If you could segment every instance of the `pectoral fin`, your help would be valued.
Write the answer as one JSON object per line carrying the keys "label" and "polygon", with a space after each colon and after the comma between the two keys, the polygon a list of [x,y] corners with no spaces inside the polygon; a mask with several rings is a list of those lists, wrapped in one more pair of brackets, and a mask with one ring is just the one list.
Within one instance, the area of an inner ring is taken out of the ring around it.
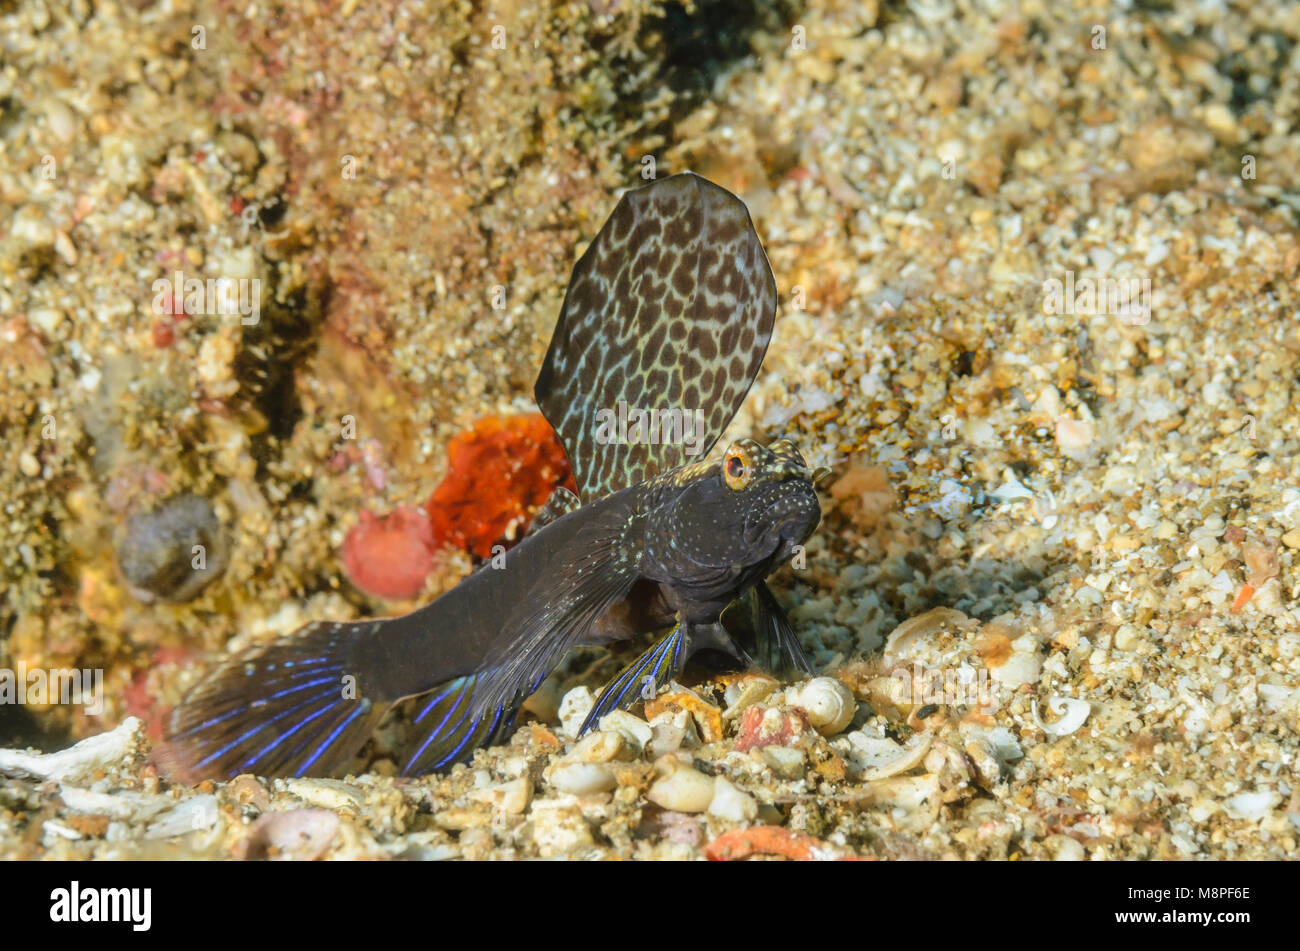
{"label": "pectoral fin", "polygon": [[755,659],[760,666],[773,673],[787,672],[791,666],[803,674],[814,674],[813,665],[803,648],[787,616],[765,582],[759,582],[753,589],[750,597],[752,622],[755,630]]}
{"label": "pectoral fin", "polygon": [[480,670],[471,701],[471,718],[478,719],[497,709],[509,709],[534,690],[570,648],[579,643],[595,621],[626,596],[641,573],[633,550],[626,540],[631,511],[621,505],[590,514],[591,523],[583,527],[556,556],[556,563],[539,577],[521,597],[490,649]]}
{"label": "pectoral fin", "polygon": [[814,673],[813,666],[787,617],[765,582],[760,582],[740,600],[733,603],[726,616],[728,624],[737,629],[736,638],[748,648],[757,667],[770,673],[781,676],[797,672],[805,674]]}

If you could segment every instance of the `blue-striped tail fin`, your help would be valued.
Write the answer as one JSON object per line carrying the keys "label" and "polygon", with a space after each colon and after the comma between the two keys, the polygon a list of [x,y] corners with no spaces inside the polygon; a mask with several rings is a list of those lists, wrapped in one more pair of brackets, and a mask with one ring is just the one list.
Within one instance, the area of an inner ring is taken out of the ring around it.
{"label": "blue-striped tail fin", "polygon": [[192,784],[205,779],[228,779],[243,772],[269,776],[328,776],[346,765],[363,745],[389,704],[366,694],[352,667],[353,646],[367,628],[364,624],[313,623],[293,635],[230,658],[188,694],[167,719],[164,743],[155,751],[155,759],[167,775]]}

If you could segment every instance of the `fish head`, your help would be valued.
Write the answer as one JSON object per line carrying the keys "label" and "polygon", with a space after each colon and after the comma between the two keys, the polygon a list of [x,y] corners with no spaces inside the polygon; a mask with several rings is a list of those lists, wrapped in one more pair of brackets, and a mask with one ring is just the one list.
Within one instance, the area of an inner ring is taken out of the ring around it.
{"label": "fish head", "polygon": [[751,439],[740,439],[728,447],[720,462],[690,467],[681,486],[654,522],[658,543],[648,547],[660,555],[665,575],[689,583],[693,574],[716,578],[718,570],[729,569],[736,577],[750,580],[793,554],[795,548],[807,540],[820,521],[821,511],[813,484],[821,473],[811,470],[793,442],[780,439],[765,447]]}
{"label": "fish head", "polygon": [[725,496],[741,520],[740,536],[746,545],[757,551],[768,549],[775,551],[775,561],[783,560],[808,539],[820,522],[821,511],[814,487],[821,471],[811,470],[796,446],[790,440],[778,439],[765,448],[751,439],[741,439],[731,445],[724,455],[720,468],[721,482],[729,494]]}

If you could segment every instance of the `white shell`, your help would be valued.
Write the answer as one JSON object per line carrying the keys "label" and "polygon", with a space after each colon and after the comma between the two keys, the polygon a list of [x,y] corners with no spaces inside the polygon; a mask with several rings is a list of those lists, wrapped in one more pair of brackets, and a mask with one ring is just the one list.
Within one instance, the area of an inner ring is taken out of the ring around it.
{"label": "white shell", "polygon": [[1050,849],[1052,858],[1057,861],[1081,861],[1086,859],[1086,851],[1080,842],[1066,835],[1058,834],[1046,838],[1043,844]]}
{"label": "white shell", "polygon": [[673,753],[684,746],[690,747],[700,745],[695,731],[693,719],[688,711],[675,708],[658,714],[649,724],[654,734],[648,748],[653,755],[660,756]]}
{"label": "white shell", "polygon": [[951,608],[938,607],[902,622],[888,635],[884,651],[885,667],[893,667],[900,661],[910,661],[916,655],[923,642],[947,627],[962,628],[970,624],[970,618],[961,612]]}
{"label": "white shell", "polygon": [[646,798],[665,809],[687,813],[701,813],[709,808],[715,794],[715,782],[714,778],[701,773],[672,756],[666,756],[657,761],[656,766],[659,776],[646,792]]}
{"label": "white shell", "polygon": [[143,732],[142,722],[134,716],[127,718],[114,730],[85,738],[68,749],[48,754],[34,754],[18,750],[0,750],[0,771],[27,774],[43,779],[74,782],[89,777],[99,768],[109,769],[119,764],[137,745],[136,735]]}
{"label": "white shell", "polygon": [[828,677],[817,677],[798,687],[792,688],[786,692],[786,704],[802,709],[807,715],[812,726],[825,736],[833,736],[843,731],[853,719],[857,709],[856,701],[849,688],[836,679]]}
{"label": "white shell", "polygon": [[616,778],[608,766],[601,763],[577,763],[558,764],[550,773],[550,782],[559,791],[574,795],[589,795],[613,789],[617,784]]}
{"label": "white shell", "polygon": [[1257,690],[1265,705],[1265,709],[1271,712],[1286,711],[1300,707],[1300,688],[1288,687],[1282,685],[1264,684],[1258,684]]}
{"label": "white shell", "polygon": [[851,762],[861,770],[860,779],[864,781],[876,781],[908,771],[921,763],[930,749],[932,737],[929,733],[914,734],[904,746],[886,737],[875,737],[859,732],[848,734],[847,739],[851,745],[847,753]]}
{"label": "white shell", "polygon": [[744,681],[729,685],[724,692],[724,700],[727,706],[723,713],[724,719],[730,720],[740,715],[748,706],[761,701],[773,693],[778,683],[768,677],[747,677]]}
{"label": "white shell", "polygon": [[1004,482],[995,490],[991,494],[1003,502],[1029,498],[1033,498],[1033,493],[1017,480],[1014,474],[1009,469],[1004,475]]}
{"label": "white shell", "polygon": [[757,816],[758,807],[753,797],[739,789],[726,778],[719,775],[714,781],[714,794],[707,811],[709,815],[732,822],[752,822]]}
{"label": "white shell", "polygon": [[59,795],[68,810],[75,813],[89,813],[105,815],[118,819],[147,818],[173,805],[171,801],[140,792],[124,791],[113,794],[83,789],[65,784],[60,787]]}
{"label": "white shell", "polygon": [[625,711],[617,710],[603,716],[599,722],[599,728],[603,731],[614,732],[621,736],[635,755],[639,754],[653,739],[653,730],[646,721]]}
{"label": "white shell", "polygon": [[1047,708],[1059,718],[1055,722],[1047,723],[1040,718],[1036,700],[1031,703],[1032,715],[1036,726],[1050,736],[1065,736],[1075,732],[1084,724],[1091,712],[1090,704],[1083,700],[1058,696],[1052,696],[1047,699]]}
{"label": "white shell", "polygon": [[1223,801],[1223,806],[1228,815],[1234,819],[1257,820],[1264,818],[1280,803],[1282,798],[1278,792],[1265,790],[1261,791],[1239,793]]}
{"label": "white shell", "polygon": [[970,759],[977,772],[988,783],[1000,782],[1009,772],[1013,764],[1023,758],[1024,754],[1014,733],[1006,727],[983,727],[963,725],[961,731],[966,740],[965,753]]}
{"label": "white shell", "polygon": [[179,802],[150,825],[144,834],[145,839],[167,838],[205,830],[217,824],[220,814],[217,796],[208,794],[194,796]]}
{"label": "white shell", "polygon": [[364,794],[360,789],[342,781],[326,778],[286,778],[275,784],[275,788],[282,789],[302,800],[310,805],[334,811],[349,809],[357,813],[363,808]]}
{"label": "white shell", "polygon": [[563,797],[556,799],[535,800],[529,814],[533,827],[533,839],[541,856],[545,858],[572,854],[576,850],[590,848],[594,843],[590,827],[581,809],[572,798]]}
{"label": "white shell", "polygon": [[585,763],[603,763],[618,759],[628,759],[632,758],[627,742],[621,734],[612,731],[598,730],[583,737],[577,744],[568,758]]}
{"label": "white shell", "polygon": [[779,776],[788,779],[797,779],[802,778],[806,770],[806,755],[803,749],[796,747],[787,747],[773,744],[759,749],[760,758]]}
{"label": "white shell", "polygon": [[1042,665],[1036,652],[1017,650],[1003,665],[993,668],[990,672],[991,678],[1006,688],[1014,689],[1025,684],[1036,682],[1041,675]]}
{"label": "white shell", "polygon": [[524,812],[532,798],[533,786],[530,778],[525,775],[500,785],[501,797],[496,803],[498,809],[507,814],[517,815]]}
{"label": "white shell", "polygon": [[590,689],[585,686],[580,686],[567,692],[562,699],[559,706],[559,715],[562,730],[570,737],[576,737],[586,717],[591,710],[595,703],[595,698]]}
{"label": "white shell", "polygon": [[467,794],[470,799],[488,803],[500,812],[509,815],[517,815],[524,812],[532,798],[532,782],[526,775],[497,785],[475,790]]}
{"label": "white shell", "polygon": [[928,773],[914,776],[893,776],[872,784],[870,791],[875,802],[886,803],[910,812],[918,809],[927,801],[934,802],[939,798],[940,790],[938,775]]}

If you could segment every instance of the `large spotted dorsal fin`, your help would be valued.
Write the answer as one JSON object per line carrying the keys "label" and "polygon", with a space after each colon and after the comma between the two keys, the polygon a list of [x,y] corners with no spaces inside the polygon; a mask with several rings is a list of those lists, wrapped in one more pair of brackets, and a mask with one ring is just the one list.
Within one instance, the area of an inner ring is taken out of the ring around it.
{"label": "large spotted dorsal fin", "polygon": [[582,500],[589,501],[682,464],[702,459],[735,415],[760,368],[774,322],[777,297],[773,274],[744,204],[733,194],[690,172],[664,179],[626,193],[575,267],[546,358],[534,389],[538,404],[564,442]]}

